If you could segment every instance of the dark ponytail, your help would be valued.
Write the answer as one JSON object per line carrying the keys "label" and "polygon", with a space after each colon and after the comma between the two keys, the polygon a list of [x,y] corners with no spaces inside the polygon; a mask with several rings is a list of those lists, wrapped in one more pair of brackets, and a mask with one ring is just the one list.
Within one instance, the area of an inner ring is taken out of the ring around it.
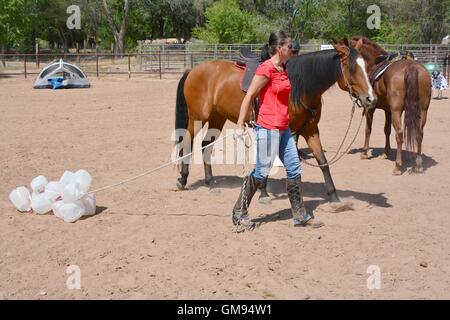
{"label": "dark ponytail", "polygon": [[269,52],[269,44],[267,43],[262,47],[261,52],[261,58],[260,58],[262,62],[267,60],[270,59],[271,56]]}

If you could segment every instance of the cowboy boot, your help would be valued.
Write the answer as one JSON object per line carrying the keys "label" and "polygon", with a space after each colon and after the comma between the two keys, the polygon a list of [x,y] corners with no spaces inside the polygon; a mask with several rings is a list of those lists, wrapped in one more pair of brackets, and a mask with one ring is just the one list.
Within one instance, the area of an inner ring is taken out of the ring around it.
{"label": "cowboy boot", "polygon": [[245,177],[242,185],[240,194],[233,209],[232,220],[234,225],[239,225],[249,230],[255,228],[255,223],[250,220],[248,216],[248,208],[250,204],[252,198],[259,187],[261,182],[252,175],[250,175]]}
{"label": "cowboy boot", "polygon": [[259,187],[260,190],[259,203],[266,204],[271,204],[271,199],[267,192],[267,185],[268,177],[267,177],[261,181]]}
{"label": "cowboy boot", "polygon": [[309,226],[315,228],[321,228],[324,224],[320,221],[315,220],[313,215],[306,212],[306,209],[303,200],[303,196],[301,184],[301,177],[294,179],[287,179],[287,191],[291,205],[291,209],[293,217],[293,222],[294,226]]}

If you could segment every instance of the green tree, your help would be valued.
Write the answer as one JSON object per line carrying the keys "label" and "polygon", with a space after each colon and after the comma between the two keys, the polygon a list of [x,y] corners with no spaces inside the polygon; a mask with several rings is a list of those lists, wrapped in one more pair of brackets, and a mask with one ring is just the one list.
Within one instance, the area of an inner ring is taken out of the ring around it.
{"label": "green tree", "polygon": [[191,35],[192,30],[197,23],[203,6],[206,2],[201,2],[194,0],[144,0],[141,4],[141,8],[139,14],[145,18],[141,21],[145,21],[148,26],[147,39],[166,38],[189,39]]}
{"label": "green tree", "polygon": [[193,31],[194,37],[209,43],[250,43],[258,41],[258,33],[253,26],[253,22],[255,18],[251,13],[240,9],[238,2],[235,0],[222,0],[213,4],[211,7],[207,8],[205,13],[206,21],[205,27],[195,27]]}
{"label": "green tree", "polygon": [[31,21],[28,9],[29,1],[25,0],[0,0],[0,52],[4,54],[8,47],[12,47],[16,48],[21,47],[26,37],[26,33],[30,26]]}
{"label": "green tree", "polygon": [[67,9],[71,4],[82,6],[81,1],[75,1],[59,0],[55,1],[47,0],[41,0],[36,2],[36,7],[32,10],[36,18],[33,24],[33,33],[38,37],[46,40],[53,44],[54,43],[62,44],[65,51],[76,43],[82,42],[85,36],[83,31],[75,29],[72,30],[67,27],[67,20],[69,16]]}
{"label": "green tree", "polygon": [[115,1],[113,4],[117,7],[117,11],[113,13],[111,4],[106,0],[102,1],[107,21],[111,30],[115,43],[114,49],[116,55],[124,53],[125,47],[125,37],[127,28],[127,24],[132,0]]}
{"label": "green tree", "polygon": [[446,22],[446,18],[448,18],[450,10],[450,0],[425,0],[420,3],[419,11],[422,13],[418,19],[420,27],[421,37],[422,42],[427,43],[440,43],[442,37],[449,33],[448,25]]}
{"label": "green tree", "polygon": [[440,43],[441,39],[450,31],[448,21],[450,0],[412,0],[396,1],[382,0],[380,4],[382,14],[381,29],[373,35],[373,38],[380,42],[400,44],[398,43]]}

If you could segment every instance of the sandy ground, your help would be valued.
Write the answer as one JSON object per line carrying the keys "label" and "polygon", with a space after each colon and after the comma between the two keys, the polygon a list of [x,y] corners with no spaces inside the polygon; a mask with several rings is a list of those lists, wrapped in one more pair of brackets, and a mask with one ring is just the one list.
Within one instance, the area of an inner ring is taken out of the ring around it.
{"label": "sandy ground", "polygon": [[[203,167],[192,165],[188,191],[175,191],[176,169],[169,168],[126,185],[97,194],[98,214],[69,225],[51,214],[41,216],[17,212],[7,198],[13,187],[28,185],[33,177],[42,174],[52,180],[58,179],[64,170],[86,169],[93,175],[93,190],[114,183],[149,170],[168,161],[173,146],[170,140],[174,122],[174,105],[177,80],[116,77],[92,79],[93,88],[86,90],[32,90],[33,79],[0,79],[0,164],[0,299],[7,299],[390,299],[450,299],[450,261],[449,172],[450,100],[432,100],[424,137],[425,173],[417,175],[392,176],[394,151],[389,161],[379,157],[384,146],[384,113],[376,112],[372,137],[373,157],[361,161],[358,151],[364,141],[362,131],[349,154],[330,169],[341,198],[351,202],[353,209],[337,213],[326,210],[326,198],[321,170],[304,165],[305,204],[327,225],[317,230],[292,228],[282,169],[268,181],[272,204],[266,205],[253,201],[250,214],[263,224],[253,232],[233,233],[230,212],[239,191],[241,168],[233,165],[217,165],[213,168],[220,192],[212,193],[203,184]],[[330,159],[340,142],[349,118],[350,106],[347,94],[334,87],[324,95],[325,108],[320,125],[323,144]],[[67,288],[67,266],[78,265],[81,272],[81,290]],[[369,290],[367,283],[371,266],[379,267],[382,288]],[[391,142],[394,150],[396,146],[392,135]]]}

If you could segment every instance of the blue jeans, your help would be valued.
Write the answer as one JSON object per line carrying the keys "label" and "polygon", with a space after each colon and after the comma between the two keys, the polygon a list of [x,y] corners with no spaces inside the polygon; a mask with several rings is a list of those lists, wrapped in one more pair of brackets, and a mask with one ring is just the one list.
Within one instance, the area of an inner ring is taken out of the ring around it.
{"label": "blue jeans", "polygon": [[288,179],[295,179],[301,176],[302,170],[301,164],[298,155],[296,144],[289,129],[285,130],[267,129],[260,126],[256,125],[254,129],[256,133],[257,152],[255,169],[250,173],[257,179],[261,181],[268,177],[271,168],[275,159],[276,155],[278,155],[285,168]]}

